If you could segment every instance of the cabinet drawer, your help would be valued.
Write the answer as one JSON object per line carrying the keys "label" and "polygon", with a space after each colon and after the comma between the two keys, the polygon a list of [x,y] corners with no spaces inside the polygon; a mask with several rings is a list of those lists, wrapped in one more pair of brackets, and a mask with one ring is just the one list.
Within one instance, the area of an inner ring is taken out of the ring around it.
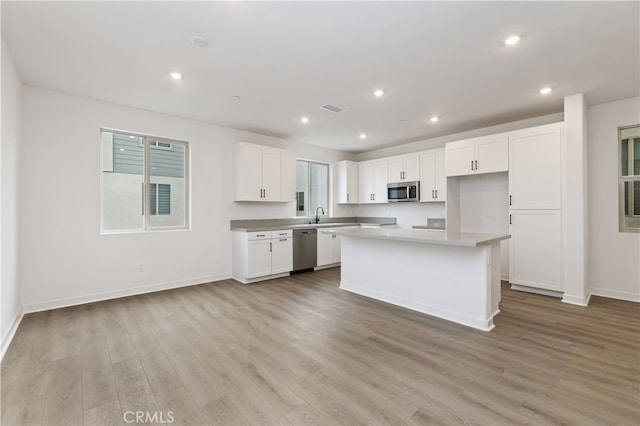
{"label": "cabinet drawer", "polygon": [[272,237],[272,232],[270,231],[258,231],[254,232],[247,232],[247,240],[258,240],[271,239]]}
{"label": "cabinet drawer", "polygon": [[292,230],[279,230],[275,231],[272,231],[272,238],[287,238],[292,237]]}

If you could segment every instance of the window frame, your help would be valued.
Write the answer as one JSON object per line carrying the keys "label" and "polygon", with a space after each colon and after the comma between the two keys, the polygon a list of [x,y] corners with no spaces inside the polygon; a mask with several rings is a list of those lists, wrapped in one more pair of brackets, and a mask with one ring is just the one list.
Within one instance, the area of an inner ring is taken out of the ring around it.
{"label": "window frame", "polygon": [[[618,204],[619,226],[619,232],[632,233],[640,233],[640,228],[626,227],[625,196],[624,189],[625,183],[629,183],[631,188],[631,196],[628,200],[629,205],[632,205],[634,201],[633,194],[633,182],[640,182],[640,174],[628,175],[622,176],[622,164],[623,140],[630,141],[627,148],[628,152],[628,170],[635,169],[632,165],[634,160],[634,146],[631,142],[634,138],[622,139],[622,133],[624,130],[636,128],[640,129],[640,124],[618,127],[617,137],[618,153],[617,159],[618,165]],[[633,170],[634,173],[639,173],[640,170]],[[640,217],[634,213],[634,217]]]}
{"label": "window frame", "polygon": [[[100,201],[101,205],[100,210],[100,233],[105,235],[174,231],[182,231],[191,229],[191,195],[190,172],[190,142],[184,141],[124,130],[120,130],[108,128],[99,128],[100,158]],[[144,218],[142,222],[142,227],[134,229],[104,229],[104,173],[103,169],[104,161],[104,150],[102,136],[103,132],[132,136],[137,138],[141,138],[144,150],[143,165],[143,172],[142,176],[143,180],[143,204],[142,208]],[[156,142],[155,148],[173,151],[174,144],[178,144],[184,146],[184,224],[176,226],[155,226],[151,225],[151,167],[150,154],[151,142]],[[159,146],[160,143],[170,144],[170,148]]]}

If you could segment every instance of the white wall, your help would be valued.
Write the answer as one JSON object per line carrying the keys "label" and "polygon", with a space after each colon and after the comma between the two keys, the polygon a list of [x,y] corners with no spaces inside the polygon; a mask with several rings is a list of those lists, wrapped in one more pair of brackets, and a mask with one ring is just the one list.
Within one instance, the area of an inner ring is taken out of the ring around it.
{"label": "white wall", "polygon": [[589,107],[587,111],[588,125],[588,138],[587,147],[589,163],[588,172],[588,207],[589,211],[588,226],[589,231],[588,270],[591,294],[636,301],[640,302],[640,233],[620,233],[618,227],[618,127],[630,125],[640,124],[640,97]]}
{"label": "white wall", "polygon": [[0,152],[0,206],[0,275],[1,279],[0,300],[0,359],[12,337],[21,315],[21,300],[20,277],[18,265],[19,231],[19,197],[20,118],[21,82],[8,49],[2,39],[1,56],[1,127]]}
{"label": "white wall", "polygon": [[[339,152],[194,121],[31,87],[24,87],[22,115],[22,188],[21,269],[25,310],[30,311],[170,287],[231,277],[231,234],[228,223],[232,219],[295,217],[295,204],[233,203],[233,146],[236,140],[295,150],[298,157],[332,163],[350,157]],[[100,235],[100,127],[189,141],[190,145],[191,173],[191,230],[111,235]],[[354,215],[354,207],[334,205],[334,215]],[[143,264],[143,272],[138,272],[139,264]]]}

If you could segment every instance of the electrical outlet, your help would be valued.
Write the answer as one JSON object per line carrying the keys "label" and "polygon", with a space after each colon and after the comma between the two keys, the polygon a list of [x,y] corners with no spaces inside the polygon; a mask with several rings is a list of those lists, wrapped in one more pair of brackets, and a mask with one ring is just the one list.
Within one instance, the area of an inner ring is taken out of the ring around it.
{"label": "electrical outlet", "polygon": [[144,272],[143,264],[141,263],[139,263],[138,266],[138,272]]}

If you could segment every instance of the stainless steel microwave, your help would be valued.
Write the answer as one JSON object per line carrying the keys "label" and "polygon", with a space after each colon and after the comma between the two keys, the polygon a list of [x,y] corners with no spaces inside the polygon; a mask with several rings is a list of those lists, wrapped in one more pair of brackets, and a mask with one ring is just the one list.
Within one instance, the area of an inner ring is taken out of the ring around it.
{"label": "stainless steel microwave", "polygon": [[419,201],[419,181],[413,181],[411,182],[389,183],[387,186],[387,202],[398,202]]}

